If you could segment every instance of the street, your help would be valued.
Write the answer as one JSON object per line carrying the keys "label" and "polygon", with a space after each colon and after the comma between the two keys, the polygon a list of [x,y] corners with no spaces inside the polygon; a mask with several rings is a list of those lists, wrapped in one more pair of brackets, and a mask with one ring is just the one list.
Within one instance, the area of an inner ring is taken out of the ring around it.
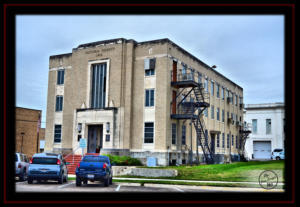
{"label": "street", "polygon": [[86,185],[82,185],[81,187],[76,187],[75,181],[68,181],[68,183],[61,184],[57,184],[57,182],[48,182],[40,183],[34,182],[33,184],[29,184],[25,181],[26,182],[16,182],[16,192],[101,192],[114,192],[118,193],[127,192],[152,192],[179,192],[183,193],[202,192],[285,192],[281,189],[266,190],[262,188],[251,188],[229,187],[200,186],[180,185],[156,184],[145,184],[142,187],[140,183],[114,183],[108,187],[104,187],[103,183],[97,182],[90,182]]}

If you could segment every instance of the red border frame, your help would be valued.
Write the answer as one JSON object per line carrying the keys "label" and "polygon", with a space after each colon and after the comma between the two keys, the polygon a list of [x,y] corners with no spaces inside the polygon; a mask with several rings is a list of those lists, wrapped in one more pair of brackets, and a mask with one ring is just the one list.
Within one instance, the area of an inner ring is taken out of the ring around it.
{"label": "red border frame", "polygon": [[[154,204],[161,203],[180,204],[185,203],[196,204],[209,204],[207,203],[214,204],[218,203],[227,204],[231,203],[234,204],[240,203],[239,204],[245,203],[254,204],[295,204],[295,182],[292,182],[292,201],[10,201],[6,200],[6,146],[6,90],[6,26],[6,10],[8,6],[72,6],[103,6],[107,7],[112,6],[125,6],[129,7],[146,6],[171,6],[175,7],[190,6],[252,6],[261,6],[292,7],[292,73],[292,111],[295,112],[295,43],[295,4],[4,4],[3,11],[3,25],[4,29],[3,42],[3,59],[4,95],[4,131],[4,136],[3,143],[4,148],[3,152],[4,174],[4,183],[3,187],[4,196],[4,200],[3,200],[5,204],[19,204],[24,203],[28,204],[47,203],[51,204],[62,203],[72,203],[76,204],[87,203],[116,203],[129,203],[136,204],[141,203]],[[292,113],[292,146],[295,146],[295,113]],[[292,148],[292,181],[295,181],[295,148]]]}

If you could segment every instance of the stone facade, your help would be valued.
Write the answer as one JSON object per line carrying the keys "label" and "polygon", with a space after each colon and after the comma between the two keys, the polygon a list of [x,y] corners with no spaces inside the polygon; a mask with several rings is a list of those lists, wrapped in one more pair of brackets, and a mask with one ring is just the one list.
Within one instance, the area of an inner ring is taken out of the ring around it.
{"label": "stone facade", "polygon": [[29,158],[39,151],[39,144],[40,134],[42,138],[43,136],[43,131],[41,135],[40,132],[40,127],[39,120],[41,120],[42,112],[41,110],[37,110],[18,107],[17,106],[15,110],[16,115],[16,119],[15,144],[15,151],[17,152],[21,152],[27,155]]}
{"label": "stone facade", "polygon": [[[101,146],[101,153],[108,153],[128,155],[141,159],[144,163],[148,156],[157,157],[158,165],[167,165],[173,162],[179,164],[186,163],[188,159],[188,153],[192,146],[194,160],[196,156],[196,130],[190,127],[189,121],[174,120],[170,117],[172,97],[171,74],[173,62],[176,61],[179,69],[182,63],[202,74],[202,83],[207,78],[209,83],[207,91],[211,91],[211,82],[213,82],[215,90],[210,96],[210,104],[214,106],[214,119],[211,118],[211,106],[208,110],[208,117],[204,117],[207,130],[211,135],[215,134],[215,153],[220,156],[237,154],[236,141],[227,145],[227,133],[230,138],[230,143],[233,134],[235,140],[239,135],[239,125],[228,122],[227,113],[233,113],[239,122],[243,124],[243,114],[240,105],[243,95],[243,89],[239,86],[168,39],[157,40],[142,42],[120,38],[111,40],[102,41],[80,45],[72,50],[72,53],[50,56],[46,131],[45,137],[46,141],[45,151],[81,153],[78,141],[80,137],[89,139],[93,126],[99,129],[97,133],[101,138],[96,141],[97,146]],[[92,69],[97,64],[106,64],[105,95],[105,108],[97,109],[91,107],[93,74]],[[221,93],[221,86],[238,96],[237,103],[227,103],[227,95],[222,100]],[[155,73],[147,76],[144,67],[147,58],[155,58]],[[145,123],[153,123],[153,141],[145,144]],[[154,105],[145,107],[145,98],[147,89],[154,89]],[[63,96],[63,107],[62,111],[56,111],[56,96]],[[172,145],[171,123],[177,124],[176,143]],[[60,142],[54,142],[55,125],[61,125]],[[58,71],[64,70],[64,84],[57,84]],[[186,125],[186,143],[182,145],[181,134],[182,125]],[[225,148],[222,147],[222,132],[225,136]],[[216,93],[217,83],[220,87],[219,98]],[[217,133],[220,133],[219,141],[221,145],[217,146]],[[222,119],[222,110],[224,110],[224,123]],[[198,150],[201,158],[201,149],[199,145]],[[219,112],[219,120],[217,120],[217,108]]]}

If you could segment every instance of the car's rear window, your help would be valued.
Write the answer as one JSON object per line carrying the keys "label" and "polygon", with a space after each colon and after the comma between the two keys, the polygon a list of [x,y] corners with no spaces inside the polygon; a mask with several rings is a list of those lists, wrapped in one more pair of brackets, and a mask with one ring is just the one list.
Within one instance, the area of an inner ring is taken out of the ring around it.
{"label": "car's rear window", "polygon": [[37,158],[33,158],[32,163],[33,164],[48,164],[52,165],[53,163],[53,165],[57,163],[57,159],[55,158],[43,158],[35,157]]}
{"label": "car's rear window", "polygon": [[95,156],[88,156],[84,157],[82,161],[87,162],[108,162],[108,159],[103,157]]}
{"label": "car's rear window", "polygon": [[18,157],[16,153],[15,157],[15,161],[18,161]]}
{"label": "car's rear window", "polygon": [[281,149],[274,149],[274,152],[280,152],[284,150]]}

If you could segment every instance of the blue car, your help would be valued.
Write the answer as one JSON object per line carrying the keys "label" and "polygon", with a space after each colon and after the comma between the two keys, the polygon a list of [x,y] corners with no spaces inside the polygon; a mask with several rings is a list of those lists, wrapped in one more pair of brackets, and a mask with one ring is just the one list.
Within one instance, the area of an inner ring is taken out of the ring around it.
{"label": "blue car", "polygon": [[113,175],[111,164],[109,158],[110,157],[98,155],[86,155],[82,158],[81,162],[78,165],[76,169],[76,186],[81,186],[82,182],[87,185],[88,181],[92,181],[90,182],[98,181],[103,182],[105,187],[109,186],[109,184],[112,184],[112,173]]}
{"label": "blue car", "polygon": [[63,182],[67,182],[68,178],[68,171],[66,165],[69,163],[67,163],[63,160],[62,155],[53,153],[38,153],[34,155],[30,161],[28,172],[28,184],[32,184],[34,180],[41,181],[53,180],[58,181],[59,184],[62,184]]}

